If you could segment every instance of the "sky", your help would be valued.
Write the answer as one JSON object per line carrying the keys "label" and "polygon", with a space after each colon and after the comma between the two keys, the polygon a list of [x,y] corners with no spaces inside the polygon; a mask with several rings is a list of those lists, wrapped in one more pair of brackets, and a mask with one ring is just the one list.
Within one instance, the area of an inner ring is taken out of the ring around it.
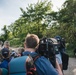
{"label": "sky", "polygon": [[[17,20],[20,16],[22,14],[20,8],[20,7],[24,9],[25,10],[27,9],[25,8],[29,5],[27,4],[36,3],[37,3],[38,0],[0,0],[0,33],[1,35],[3,32],[1,30],[4,26],[4,25],[8,25],[6,26],[10,25],[10,24],[15,22],[15,20]],[[66,1],[64,0],[51,0],[53,4],[53,8],[52,8],[54,11],[58,11],[58,8],[61,8],[62,4]],[[42,1],[43,1],[44,0],[42,0]]]}

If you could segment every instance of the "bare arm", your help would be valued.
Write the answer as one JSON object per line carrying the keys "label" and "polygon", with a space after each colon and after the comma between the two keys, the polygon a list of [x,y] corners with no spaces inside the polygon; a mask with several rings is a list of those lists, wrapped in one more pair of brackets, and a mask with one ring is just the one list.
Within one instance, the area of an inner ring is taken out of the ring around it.
{"label": "bare arm", "polygon": [[56,61],[56,68],[59,74],[59,75],[63,75],[62,71],[59,65],[57,59]]}

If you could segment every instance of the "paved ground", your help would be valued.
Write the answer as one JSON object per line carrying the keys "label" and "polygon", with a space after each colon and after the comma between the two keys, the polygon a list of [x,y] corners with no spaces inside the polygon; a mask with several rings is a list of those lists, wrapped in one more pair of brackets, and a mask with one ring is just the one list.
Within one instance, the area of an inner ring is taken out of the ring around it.
{"label": "paved ground", "polygon": [[64,71],[64,75],[76,75],[76,58],[69,58],[69,63],[68,70],[66,70]]}

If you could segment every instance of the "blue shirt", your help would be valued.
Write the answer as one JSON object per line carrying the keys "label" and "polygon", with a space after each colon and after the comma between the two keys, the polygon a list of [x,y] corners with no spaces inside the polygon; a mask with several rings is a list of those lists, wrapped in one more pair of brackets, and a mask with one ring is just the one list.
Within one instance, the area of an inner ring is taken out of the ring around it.
{"label": "blue shirt", "polygon": [[[49,60],[43,56],[40,56],[35,62],[36,70],[37,68],[38,75],[58,75],[58,73],[55,68],[54,68]],[[32,57],[34,54],[38,54],[36,52],[32,52],[32,53],[27,51],[22,54],[24,55],[29,55],[29,53]]]}
{"label": "blue shirt", "polygon": [[0,68],[4,68],[8,69],[8,63],[9,63],[5,58],[1,64],[0,63]]}
{"label": "blue shirt", "polygon": [[3,60],[0,64],[0,68],[4,68],[8,69],[8,64],[11,60],[13,58],[6,58],[8,59],[3,59]]}

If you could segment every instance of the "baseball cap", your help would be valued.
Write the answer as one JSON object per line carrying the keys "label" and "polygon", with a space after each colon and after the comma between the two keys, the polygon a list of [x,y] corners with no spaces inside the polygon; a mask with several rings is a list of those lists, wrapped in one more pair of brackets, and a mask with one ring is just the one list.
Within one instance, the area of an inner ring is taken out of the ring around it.
{"label": "baseball cap", "polygon": [[58,42],[59,41],[61,40],[61,36],[55,36],[55,38]]}
{"label": "baseball cap", "polygon": [[2,56],[6,58],[7,58],[9,54],[9,50],[6,48],[4,48],[0,51],[2,52]]}

